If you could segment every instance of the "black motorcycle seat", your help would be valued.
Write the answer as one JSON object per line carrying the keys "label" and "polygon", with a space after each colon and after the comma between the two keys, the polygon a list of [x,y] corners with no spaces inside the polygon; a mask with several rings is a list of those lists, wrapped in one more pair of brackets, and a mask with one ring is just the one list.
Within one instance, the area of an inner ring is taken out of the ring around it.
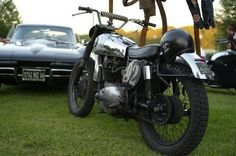
{"label": "black motorcycle seat", "polygon": [[148,45],[143,47],[129,47],[128,50],[128,57],[132,59],[152,59],[152,57],[157,56],[160,52],[160,45],[156,44],[150,44],[152,45]]}

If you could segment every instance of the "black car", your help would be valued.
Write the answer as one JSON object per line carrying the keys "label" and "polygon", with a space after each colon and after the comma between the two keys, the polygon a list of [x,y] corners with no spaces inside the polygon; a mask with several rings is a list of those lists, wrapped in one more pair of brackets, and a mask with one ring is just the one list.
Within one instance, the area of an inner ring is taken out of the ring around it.
{"label": "black car", "polygon": [[32,83],[58,83],[60,84],[67,83],[73,66],[77,59],[82,56],[81,50],[84,48],[78,48],[76,43],[76,39],[72,29],[68,27],[61,26],[43,25],[29,25],[23,24],[17,26],[10,38],[10,43],[0,46],[0,84],[9,84]]}

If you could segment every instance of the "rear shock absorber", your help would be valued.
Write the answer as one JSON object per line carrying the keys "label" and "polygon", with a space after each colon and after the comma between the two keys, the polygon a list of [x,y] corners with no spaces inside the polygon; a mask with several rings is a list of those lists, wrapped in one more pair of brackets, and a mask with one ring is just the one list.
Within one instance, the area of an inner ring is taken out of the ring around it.
{"label": "rear shock absorber", "polygon": [[152,100],[152,90],[151,86],[152,88],[151,83],[152,73],[151,66],[149,65],[145,65],[143,68],[143,73],[145,85],[145,91],[147,99],[147,103],[148,105],[152,103],[151,98]]}

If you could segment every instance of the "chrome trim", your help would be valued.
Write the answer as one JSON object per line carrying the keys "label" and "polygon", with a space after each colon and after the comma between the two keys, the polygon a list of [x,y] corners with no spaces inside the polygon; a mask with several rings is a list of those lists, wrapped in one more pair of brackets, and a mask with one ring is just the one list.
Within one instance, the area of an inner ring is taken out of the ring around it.
{"label": "chrome trim", "polygon": [[64,78],[62,77],[66,78],[69,78],[71,76],[69,75],[52,75],[52,77],[59,78]]}
{"label": "chrome trim", "polygon": [[[62,77],[66,78],[69,78],[72,71],[71,69],[51,69],[50,72],[51,77],[56,78],[64,78]],[[52,74],[57,72],[68,72],[66,74],[62,74],[58,75],[59,74]]]}
{"label": "chrome trim", "polygon": [[69,69],[51,69],[52,72],[63,72],[63,71],[67,72],[71,72],[73,70]]}
{"label": "chrome trim", "polygon": [[[14,75],[15,68],[13,67],[0,67],[0,71],[2,70],[4,71],[0,72],[0,77],[1,76],[14,76],[15,74]],[[5,70],[12,72],[13,73],[5,73],[4,69]]]}
{"label": "chrome trim", "polygon": [[95,65],[93,77],[93,80],[98,82],[99,78],[98,74],[99,76],[99,55],[96,55],[95,53],[94,62],[95,60]]}
{"label": "chrome trim", "polygon": [[147,65],[143,67],[143,71],[144,79],[146,80],[150,80],[151,78],[151,67],[148,65]]}
{"label": "chrome trim", "polygon": [[93,79],[94,81],[99,82],[103,80],[101,80],[102,78],[102,64],[100,64],[101,60],[100,61],[100,56],[95,54],[94,56],[95,66],[94,70]]}
{"label": "chrome trim", "polygon": [[229,55],[229,52],[227,51],[221,51],[223,52],[219,52],[215,54],[211,57],[211,61],[215,61],[216,59],[220,57]]}
{"label": "chrome trim", "polygon": [[0,70],[13,70],[14,72],[15,68],[11,67],[0,67]]}
{"label": "chrome trim", "polygon": [[127,38],[120,36],[116,34],[103,34],[98,37],[97,38],[94,45],[95,45],[95,52],[98,51],[103,51],[104,55],[113,56],[118,57],[125,58],[127,50],[128,47],[132,46],[136,46],[136,44],[134,42]]}
{"label": "chrome trim", "polygon": [[108,86],[110,87],[106,87],[100,90],[95,96],[98,100],[99,101],[100,101],[104,102],[104,106],[108,107],[109,108],[114,107],[120,105],[120,104],[125,102],[124,94],[125,96],[124,88],[119,86]]}
{"label": "chrome trim", "polygon": [[1,73],[0,72],[0,76],[14,76],[14,74]]}
{"label": "chrome trim", "polygon": [[47,69],[45,70],[50,69],[52,68],[48,67],[32,67],[24,66],[20,66],[19,69]]}

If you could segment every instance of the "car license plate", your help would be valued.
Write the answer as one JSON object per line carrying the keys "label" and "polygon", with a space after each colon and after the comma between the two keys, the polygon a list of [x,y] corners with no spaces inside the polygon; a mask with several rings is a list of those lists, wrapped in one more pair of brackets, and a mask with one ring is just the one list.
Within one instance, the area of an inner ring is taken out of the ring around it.
{"label": "car license plate", "polygon": [[42,82],[45,81],[45,70],[43,69],[23,69],[22,72],[22,80],[25,81],[38,81]]}

